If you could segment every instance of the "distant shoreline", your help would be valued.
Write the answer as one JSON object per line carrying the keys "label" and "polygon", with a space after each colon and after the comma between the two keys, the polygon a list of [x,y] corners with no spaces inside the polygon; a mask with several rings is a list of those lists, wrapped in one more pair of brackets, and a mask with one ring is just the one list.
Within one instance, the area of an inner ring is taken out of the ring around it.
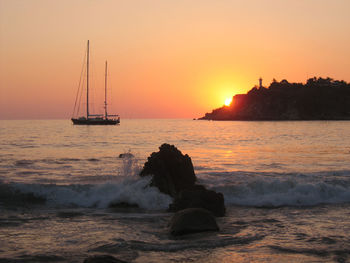
{"label": "distant shoreline", "polygon": [[350,118],[346,119],[207,119],[199,118],[193,120],[200,121],[210,121],[229,122],[242,122],[240,121],[247,122],[295,122],[310,122],[329,121],[350,121]]}

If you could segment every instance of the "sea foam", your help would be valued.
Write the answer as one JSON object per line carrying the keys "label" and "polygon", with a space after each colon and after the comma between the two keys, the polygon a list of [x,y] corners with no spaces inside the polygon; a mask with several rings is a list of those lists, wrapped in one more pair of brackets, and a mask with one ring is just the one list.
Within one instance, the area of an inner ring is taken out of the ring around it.
{"label": "sea foam", "polygon": [[51,206],[59,206],[88,207],[107,208],[110,203],[115,203],[124,202],[132,204],[136,204],[141,208],[151,210],[166,209],[171,202],[171,198],[167,195],[160,193],[157,188],[149,186],[150,178],[138,178],[124,177],[117,180],[95,185],[67,185],[33,184],[14,183],[7,185],[19,193],[31,193],[38,197],[46,198],[46,203]]}
{"label": "sea foam", "polygon": [[221,181],[211,185],[213,189],[223,193],[225,198],[226,205],[236,205],[266,207],[289,206],[310,206],[322,204],[329,204],[346,203],[350,202],[350,177],[344,176],[341,180],[339,177],[335,179],[331,175],[327,176],[323,175],[302,175],[304,174],[272,176],[248,176],[244,179],[239,177],[236,182],[233,177],[229,180],[222,179]]}
{"label": "sea foam", "polygon": [[[350,203],[350,171],[334,172],[307,174],[271,174],[254,172],[250,173],[232,172],[218,172],[203,176],[203,174],[199,176],[199,183],[224,194],[226,206],[233,205],[263,207],[294,206],[312,206],[322,204],[333,204]],[[166,210],[172,201],[171,197],[162,193],[155,187],[149,187],[150,177],[141,178],[135,174],[135,168],[129,162],[122,173],[127,175],[114,177],[111,181],[94,184],[73,184],[67,185],[45,184],[5,183],[0,183],[3,195],[11,191],[12,198],[14,194],[30,194],[36,197],[45,199],[47,205],[53,206],[86,207],[106,208],[112,203],[123,203],[136,204],[141,208],[149,210]]]}

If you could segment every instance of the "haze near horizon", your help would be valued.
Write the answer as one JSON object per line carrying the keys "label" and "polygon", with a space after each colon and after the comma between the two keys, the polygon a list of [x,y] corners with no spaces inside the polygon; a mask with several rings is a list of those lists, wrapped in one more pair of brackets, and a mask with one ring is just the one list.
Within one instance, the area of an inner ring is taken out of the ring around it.
{"label": "haze near horizon", "polygon": [[91,42],[91,63],[92,77],[91,84],[94,88],[94,112],[102,112],[103,99],[104,61],[108,59],[111,88],[110,99],[110,112],[120,114],[122,118],[187,118],[198,117],[212,109],[222,106],[226,100],[236,94],[245,93],[258,83],[258,78],[262,77],[266,87],[274,78],[278,80],[286,79],[292,82],[305,82],[307,78],[315,76],[329,77],[350,82],[350,19],[349,14],[350,2],[346,0],[325,1],[321,0],[293,1],[289,0],[207,1],[91,1],[46,1],[42,0],[24,1],[0,0],[0,119],[50,119],[71,117],[87,40]]}

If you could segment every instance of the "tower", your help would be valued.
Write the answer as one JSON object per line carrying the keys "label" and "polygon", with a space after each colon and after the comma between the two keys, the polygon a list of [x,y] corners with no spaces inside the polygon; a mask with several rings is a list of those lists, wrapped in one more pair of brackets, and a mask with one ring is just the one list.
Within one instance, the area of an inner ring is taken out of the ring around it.
{"label": "tower", "polygon": [[259,88],[261,89],[263,87],[262,84],[262,78],[260,76],[259,81]]}

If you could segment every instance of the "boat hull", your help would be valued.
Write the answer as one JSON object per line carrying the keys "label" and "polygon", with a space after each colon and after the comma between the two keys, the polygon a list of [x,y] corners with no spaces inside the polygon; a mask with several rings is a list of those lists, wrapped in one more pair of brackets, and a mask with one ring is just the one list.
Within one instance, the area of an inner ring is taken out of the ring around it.
{"label": "boat hull", "polygon": [[120,123],[120,120],[118,119],[77,119],[73,118],[71,119],[74,125],[115,125]]}

